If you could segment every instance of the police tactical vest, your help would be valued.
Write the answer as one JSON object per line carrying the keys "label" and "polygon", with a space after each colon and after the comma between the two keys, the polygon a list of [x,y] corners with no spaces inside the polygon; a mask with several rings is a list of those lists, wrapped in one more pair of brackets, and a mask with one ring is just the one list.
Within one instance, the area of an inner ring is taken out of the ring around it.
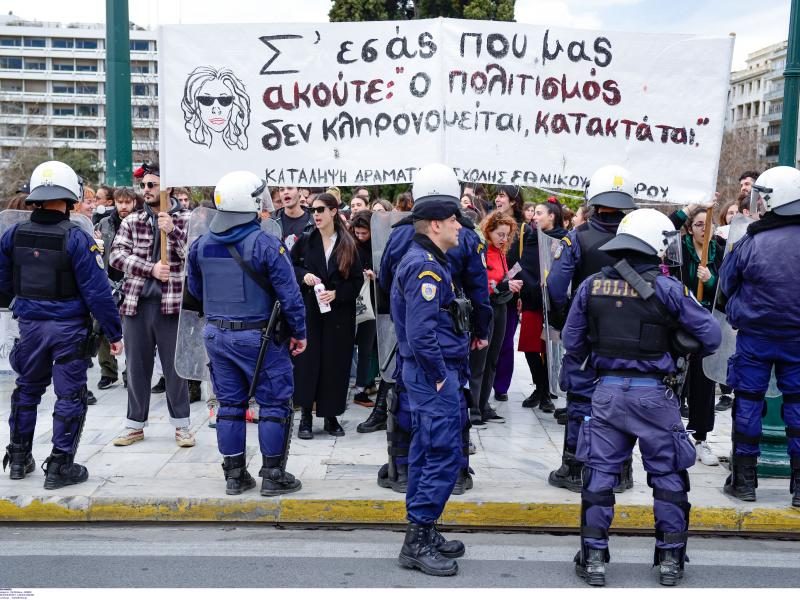
{"label": "police tactical vest", "polygon": [[[203,305],[206,314],[220,315],[233,321],[242,320],[256,316],[263,319],[268,319],[272,308],[272,301],[267,294],[238,264],[224,245],[205,236],[199,241],[198,254],[198,262],[203,278]],[[242,246],[241,255],[248,265],[256,241],[261,231],[257,230],[249,234],[240,242]]]}
{"label": "police tactical vest", "polygon": [[614,258],[598,249],[605,243],[615,237],[615,233],[601,231],[586,222],[576,229],[576,235],[581,251],[581,259],[575,270],[572,281],[573,294],[585,279],[592,275],[601,271],[603,267],[611,266],[616,262]]}
{"label": "police tactical vest", "polygon": [[[662,302],[654,295],[644,301],[628,282],[623,279],[612,279],[601,273],[589,281],[587,313],[589,328],[589,338],[592,350],[595,354],[606,357],[636,360],[658,360],[672,349],[670,342],[673,319]],[[658,275],[658,270],[654,269],[641,274],[642,278],[652,285]]]}
{"label": "police tactical vest", "polygon": [[67,251],[69,230],[78,225],[68,220],[53,224],[45,224],[30,222],[21,225],[15,230],[13,256],[13,288],[16,297],[33,300],[67,300],[78,296],[78,287],[73,268],[72,260]]}

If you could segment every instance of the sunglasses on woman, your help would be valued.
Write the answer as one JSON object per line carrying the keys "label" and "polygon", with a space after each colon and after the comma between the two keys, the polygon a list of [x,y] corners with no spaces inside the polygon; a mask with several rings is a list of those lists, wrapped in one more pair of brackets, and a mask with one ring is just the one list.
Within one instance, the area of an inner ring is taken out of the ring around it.
{"label": "sunglasses on woman", "polygon": [[233,96],[197,96],[197,101],[202,105],[207,107],[212,106],[215,100],[216,100],[221,107],[226,107],[230,106],[233,100]]}
{"label": "sunglasses on woman", "polygon": [[318,206],[316,207],[312,207],[308,210],[310,210],[312,214],[321,214],[325,212],[328,208],[327,206]]}

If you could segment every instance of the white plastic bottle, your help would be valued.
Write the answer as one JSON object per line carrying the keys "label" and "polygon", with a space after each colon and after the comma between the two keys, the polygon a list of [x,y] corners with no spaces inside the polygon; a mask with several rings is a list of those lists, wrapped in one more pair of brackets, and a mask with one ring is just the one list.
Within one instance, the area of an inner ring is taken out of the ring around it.
{"label": "white plastic bottle", "polygon": [[320,300],[320,294],[326,290],[326,289],[323,283],[319,283],[314,286],[314,290],[317,298],[320,313],[326,313],[331,311],[330,303],[325,303]]}

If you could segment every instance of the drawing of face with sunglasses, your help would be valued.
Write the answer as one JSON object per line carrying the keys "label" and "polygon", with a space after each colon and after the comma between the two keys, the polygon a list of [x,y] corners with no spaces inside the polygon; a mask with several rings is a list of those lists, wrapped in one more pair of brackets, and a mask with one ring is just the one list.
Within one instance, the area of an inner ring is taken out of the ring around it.
{"label": "drawing of face with sunglasses", "polygon": [[181,107],[184,114],[185,128],[191,141],[210,148],[215,137],[220,138],[228,148],[247,149],[248,143],[246,131],[250,121],[250,101],[243,84],[229,69],[216,70],[210,67],[196,67],[189,76],[185,85]]}

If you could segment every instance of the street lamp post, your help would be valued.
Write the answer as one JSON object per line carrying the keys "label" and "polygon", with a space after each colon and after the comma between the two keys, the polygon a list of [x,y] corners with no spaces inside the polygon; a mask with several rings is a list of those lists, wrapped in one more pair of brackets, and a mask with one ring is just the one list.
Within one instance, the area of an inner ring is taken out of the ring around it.
{"label": "street lamp post", "polygon": [[113,186],[132,184],[131,95],[129,17],[128,0],[106,0],[106,181]]}

